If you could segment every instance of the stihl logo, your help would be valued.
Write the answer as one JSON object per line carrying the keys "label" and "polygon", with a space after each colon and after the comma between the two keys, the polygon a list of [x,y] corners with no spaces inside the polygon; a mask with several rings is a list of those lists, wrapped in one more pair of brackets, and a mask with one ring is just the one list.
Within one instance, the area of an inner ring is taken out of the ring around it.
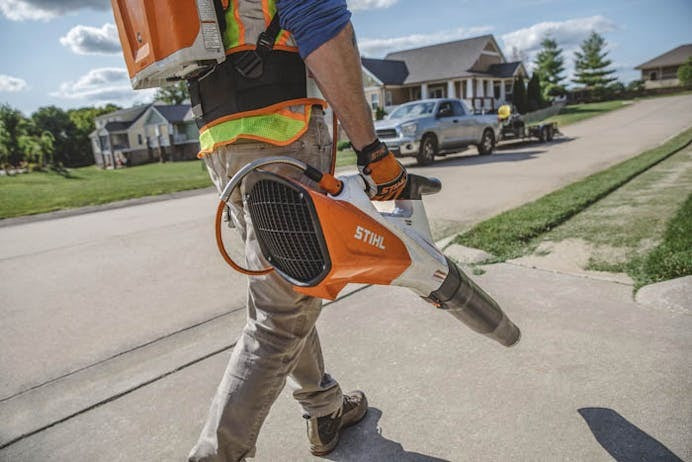
{"label": "stihl logo", "polygon": [[354,236],[357,239],[367,243],[368,244],[383,250],[386,250],[384,244],[384,236],[379,235],[371,231],[360,226],[357,226]]}

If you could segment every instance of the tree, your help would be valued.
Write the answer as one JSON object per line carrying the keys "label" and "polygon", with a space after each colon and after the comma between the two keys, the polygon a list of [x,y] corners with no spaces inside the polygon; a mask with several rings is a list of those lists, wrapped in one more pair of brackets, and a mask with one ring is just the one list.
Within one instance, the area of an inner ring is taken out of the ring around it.
{"label": "tree", "polygon": [[575,74],[574,83],[595,90],[603,90],[612,82],[616,80],[613,76],[614,70],[608,68],[613,62],[606,58],[608,53],[605,49],[606,45],[605,39],[598,33],[592,32],[589,37],[582,42],[580,51],[575,51]]}
{"label": "tree", "polygon": [[636,93],[643,91],[645,88],[644,81],[639,79],[632,81],[628,83],[626,89],[630,92],[638,92]]}
{"label": "tree", "polygon": [[533,111],[544,107],[545,103],[541,89],[541,83],[538,72],[534,72],[527,86],[526,98],[527,100],[527,107],[528,111]]}
{"label": "tree", "polygon": [[155,96],[155,100],[161,101],[170,104],[181,104],[190,98],[188,92],[186,83],[183,80],[172,85],[159,88]]}
{"label": "tree", "polygon": [[68,167],[79,166],[79,148],[75,145],[75,141],[76,128],[66,111],[54,106],[48,106],[42,107],[32,114],[31,119],[33,123],[33,129],[29,132],[39,138],[43,132],[50,132],[54,138],[54,152],[53,163],[61,163]]}
{"label": "tree", "polygon": [[564,59],[562,55],[562,49],[558,47],[557,42],[550,37],[545,37],[541,43],[542,48],[537,55],[534,62],[535,66],[535,73],[537,73],[542,84],[542,94],[544,98],[559,96],[566,93],[566,89],[561,83],[565,78],[563,74],[565,69],[564,64]]}
{"label": "tree", "polygon": [[74,148],[72,152],[70,166],[74,167],[90,165],[94,163],[93,155],[89,136],[95,129],[95,118],[99,116],[113,112],[120,109],[121,107],[111,104],[105,106],[96,108],[92,107],[87,107],[76,109],[71,109],[67,111],[69,117],[75,127],[74,135],[72,140]]}
{"label": "tree", "polygon": [[679,81],[682,86],[692,86],[692,57],[688,57],[686,63],[682,65],[678,68],[677,75]]}
{"label": "tree", "polygon": [[4,161],[13,166],[18,166],[23,157],[22,152],[19,146],[19,137],[25,133],[26,121],[22,113],[6,104],[0,106],[0,126],[2,126],[2,136],[0,141],[2,144],[0,150],[3,154]]}
{"label": "tree", "polygon": [[525,84],[522,76],[519,76],[514,83],[512,98],[512,102],[516,107],[519,113],[522,114],[526,113],[528,104]]}

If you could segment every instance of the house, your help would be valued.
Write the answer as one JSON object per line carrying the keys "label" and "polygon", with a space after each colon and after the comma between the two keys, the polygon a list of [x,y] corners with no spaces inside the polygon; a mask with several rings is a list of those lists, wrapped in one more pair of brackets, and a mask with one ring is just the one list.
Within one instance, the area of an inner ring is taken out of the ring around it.
{"label": "house", "polygon": [[189,104],[171,105],[152,103],[114,112],[95,118],[96,129],[90,135],[94,157],[96,164],[104,168],[112,168],[122,166],[130,166],[159,161],[193,160],[199,151],[198,131]]}
{"label": "house", "polygon": [[362,65],[366,97],[374,111],[376,107],[388,107],[419,99],[438,97],[450,97],[464,99],[471,107],[493,109],[511,100],[514,80],[519,76],[526,77],[527,72],[522,62],[507,62],[493,35],[485,35],[477,37],[408,50],[390,53],[383,59],[362,58]]}
{"label": "house", "polygon": [[688,60],[692,55],[692,44],[682,45],[634,68],[640,70],[645,87],[647,89],[681,86],[677,76],[678,68]]}

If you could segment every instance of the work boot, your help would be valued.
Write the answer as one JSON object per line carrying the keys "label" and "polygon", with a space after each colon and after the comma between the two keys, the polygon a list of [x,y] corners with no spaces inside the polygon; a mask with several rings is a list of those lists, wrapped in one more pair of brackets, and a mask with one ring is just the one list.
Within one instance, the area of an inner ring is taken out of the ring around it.
{"label": "work boot", "polygon": [[339,433],[341,429],[355,424],[361,420],[366,414],[368,407],[367,400],[363,392],[359,391],[354,391],[343,395],[343,404],[338,410],[331,414],[321,417],[312,418],[308,415],[303,416],[307,419],[307,430],[311,453],[316,456],[322,456],[328,454],[337,446],[339,439]]}

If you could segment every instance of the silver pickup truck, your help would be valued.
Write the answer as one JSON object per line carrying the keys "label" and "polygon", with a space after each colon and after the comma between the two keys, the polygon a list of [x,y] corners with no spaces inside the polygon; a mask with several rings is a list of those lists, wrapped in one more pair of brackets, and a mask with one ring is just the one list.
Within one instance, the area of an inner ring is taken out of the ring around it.
{"label": "silver pickup truck", "polygon": [[476,145],[480,155],[492,154],[500,127],[497,115],[474,115],[463,101],[456,99],[427,99],[403,104],[395,109],[385,120],[377,121],[375,126],[378,137],[385,142],[392,152],[398,157],[415,156],[421,166],[433,161],[436,155],[444,155],[451,152],[458,152],[471,145]]}

